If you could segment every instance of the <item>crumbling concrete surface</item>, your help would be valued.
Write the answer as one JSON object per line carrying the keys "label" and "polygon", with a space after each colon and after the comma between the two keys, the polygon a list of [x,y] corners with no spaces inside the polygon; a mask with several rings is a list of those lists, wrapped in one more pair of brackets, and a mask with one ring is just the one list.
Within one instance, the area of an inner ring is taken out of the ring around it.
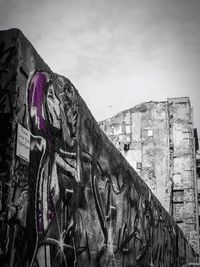
{"label": "crumbling concrete surface", "polygon": [[196,165],[195,161],[196,155],[192,110],[189,97],[178,97],[176,98],[170,98],[166,101],[158,102],[153,101],[140,104],[130,109],[121,112],[109,119],[99,122],[101,128],[141,177],[145,181],[167,211],[172,215],[176,222],[183,231],[187,239],[196,251],[199,251],[199,227],[197,193]]}
{"label": "crumbling concrete surface", "polygon": [[18,29],[0,32],[0,121],[1,125],[0,152],[0,265],[12,267],[32,266],[36,267],[51,266],[158,266],[181,266],[186,263],[196,261],[198,256],[188,243],[180,229],[161,205],[145,183],[138,175],[100,129],[84,102],[71,82],[66,78],[53,73],[40,57],[29,42]]}

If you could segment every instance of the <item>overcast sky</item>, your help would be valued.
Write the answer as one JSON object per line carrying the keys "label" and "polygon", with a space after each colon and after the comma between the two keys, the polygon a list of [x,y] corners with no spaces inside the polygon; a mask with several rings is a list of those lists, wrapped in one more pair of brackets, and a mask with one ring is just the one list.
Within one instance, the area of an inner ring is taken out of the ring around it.
{"label": "overcast sky", "polygon": [[189,96],[194,110],[195,126],[200,130],[200,0],[63,0],[0,0],[0,29],[7,29],[13,27],[20,28],[52,70],[69,78],[78,90],[97,120],[102,120],[123,110],[134,106],[142,102],[154,100],[159,101],[165,101],[169,97]]}

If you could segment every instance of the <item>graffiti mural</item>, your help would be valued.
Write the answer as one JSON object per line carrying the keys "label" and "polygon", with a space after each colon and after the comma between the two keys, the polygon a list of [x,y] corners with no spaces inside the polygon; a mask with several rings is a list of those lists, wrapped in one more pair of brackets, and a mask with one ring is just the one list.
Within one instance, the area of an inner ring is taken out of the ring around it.
{"label": "graffiti mural", "polygon": [[[197,255],[187,242],[182,232],[163,208],[147,186],[105,136],[102,132],[75,88],[67,78],[53,73],[46,68],[37,68],[37,63],[35,69],[26,74],[27,68],[23,64],[27,64],[24,60],[21,66],[16,68],[18,80],[22,75],[24,80],[20,83],[19,96],[15,93],[16,101],[19,97],[23,105],[19,106],[14,124],[8,124],[9,131],[14,133],[14,139],[17,143],[17,123],[23,126],[30,134],[30,156],[29,161],[15,155],[15,146],[11,147],[14,152],[12,158],[5,157],[10,163],[11,172],[6,172],[6,179],[1,170],[0,190],[0,265],[7,267],[20,267],[87,266],[105,267],[152,266],[162,267],[175,266],[182,266],[186,263],[196,261]],[[41,61],[40,56],[35,55],[36,63]],[[0,139],[6,143],[6,135]],[[9,109],[11,118],[14,111]],[[6,121],[5,116],[1,123]],[[7,163],[5,170],[9,168]]]}
{"label": "graffiti mural", "polygon": [[[31,79],[28,89],[28,98],[30,131],[34,134],[32,137],[32,152],[31,156],[34,160],[36,153],[39,157],[37,177],[32,178],[36,181],[34,194],[35,198],[35,215],[36,235],[37,237],[33,260],[40,266],[54,264],[61,266],[68,263],[64,252],[67,250],[71,251],[73,247],[73,239],[69,244],[65,243],[68,234],[69,228],[74,225],[75,207],[67,207],[67,200],[72,193],[75,186],[79,191],[76,162],[76,148],[75,144],[76,134],[75,129],[77,121],[77,109],[73,110],[68,106],[63,103],[65,98],[69,97],[71,88],[60,93],[59,96],[56,95],[53,83],[49,75],[43,72],[36,72]],[[36,174],[34,168],[32,172],[33,176]],[[78,206],[78,202],[73,204]],[[69,150],[64,149],[69,147]],[[50,252],[54,250],[53,254]],[[45,252],[46,257],[43,256]]]}

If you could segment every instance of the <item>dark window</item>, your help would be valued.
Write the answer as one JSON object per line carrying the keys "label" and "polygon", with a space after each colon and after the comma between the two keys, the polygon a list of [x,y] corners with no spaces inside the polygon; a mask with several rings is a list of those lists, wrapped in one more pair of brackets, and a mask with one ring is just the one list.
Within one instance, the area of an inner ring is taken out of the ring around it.
{"label": "dark window", "polygon": [[126,153],[129,149],[129,144],[124,144],[124,150]]}

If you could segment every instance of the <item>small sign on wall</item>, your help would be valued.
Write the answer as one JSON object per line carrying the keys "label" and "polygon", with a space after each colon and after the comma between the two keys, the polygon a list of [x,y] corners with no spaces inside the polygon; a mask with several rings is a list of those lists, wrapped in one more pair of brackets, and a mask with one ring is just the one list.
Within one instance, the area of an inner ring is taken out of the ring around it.
{"label": "small sign on wall", "polygon": [[18,124],[17,136],[17,140],[16,155],[28,162],[29,162],[30,154],[30,132],[25,128],[22,125]]}

